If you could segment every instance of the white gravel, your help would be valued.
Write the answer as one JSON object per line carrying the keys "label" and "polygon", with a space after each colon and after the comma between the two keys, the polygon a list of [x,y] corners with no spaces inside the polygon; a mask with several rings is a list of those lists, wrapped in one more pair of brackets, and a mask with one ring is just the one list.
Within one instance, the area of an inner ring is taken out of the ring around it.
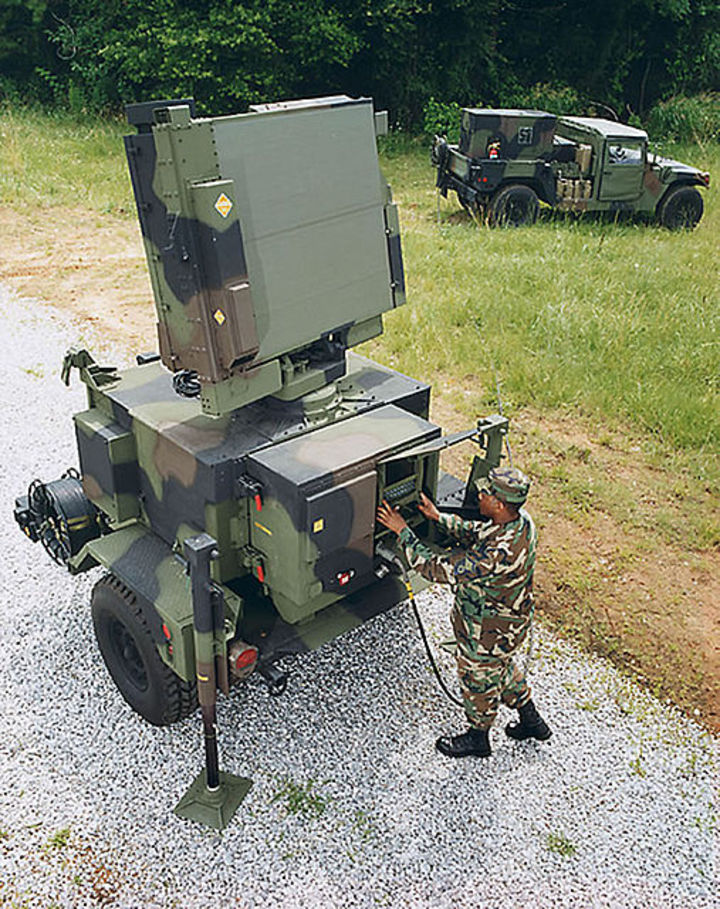
{"label": "white gravel", "polygon": [[[94,640],[87,601],[97,572],[73,580],[19,533],[11,519],[13,503],[34,476],[52,480],[76,460],[71,414],[84,406],[84,388],[76,379],[68,392],[58,379],[63,352],[82,332],[60,312],[0,290],[2,409],[0,419],[0,486],[3,505],[0,647],[0,906],[37,907],[113,906],[122,907],[507,907],[720,907],[718,851],[718,741],[669,706],[658,703],[601,660],[585,656],[539,627],[530,676],[537,702],[555,732],[550,744],[512,743],[502,732],[506,711],[493,734],[494,755],[487,761],[445,759],[433,751],[436,735],[464,728],[460,712],[437,690],[409,610],[401,607],[311,654],[290,662],[291,681],[283,698],[272,699],[254,679],[219,704],[222,769],[252,777],[254,786],[229,828],[222,835],[174,816],[171,810],[202,765],[200,725],[196,717],[168,729],[152,728],[131,712],[109,680]],[[447,595],[439,590],[422,596],[420,606],[436,643],[449,636]],[[454,679],[449,656],[440,654],[447,679]],[[288,792],[294,787],[300,811],[292,814]]]}

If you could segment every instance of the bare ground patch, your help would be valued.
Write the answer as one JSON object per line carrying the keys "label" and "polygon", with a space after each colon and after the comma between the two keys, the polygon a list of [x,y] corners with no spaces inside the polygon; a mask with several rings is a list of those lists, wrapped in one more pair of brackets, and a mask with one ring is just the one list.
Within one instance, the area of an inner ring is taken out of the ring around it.
{"label": "bare ground patch", "polygon": [[91,322],[98,333],[122,339],[133,351],[144,351],[156,347],[154,308],[140,232],[135,220],[101,215],[82,209],[37,209],[22,218],[13,210],[0,208],[0,230],[2,234],[2,252],[0,256],[0,279],[21,295],[46,301],[65,309],[82,320]]}

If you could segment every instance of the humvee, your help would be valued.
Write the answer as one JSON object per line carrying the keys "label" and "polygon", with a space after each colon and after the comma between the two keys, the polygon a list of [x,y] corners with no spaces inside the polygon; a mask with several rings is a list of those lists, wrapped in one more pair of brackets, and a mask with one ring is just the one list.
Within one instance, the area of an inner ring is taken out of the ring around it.
{"label": "humvee", "polygon": [[709,187],[709,173],[655,154],[649,149],[647,132],[618,122],[588,117],[559,117],[543,111],[511,109],[500,110],[467,108],[462,111],[459,145],[449,144],[444,136],[435,136],[430,158],[437,171],[436,185],[443,196],[454,190],[460,202],[473,216],[485,218],[491,226],[519,226],[536,222],[540,201],[563,212],[630,212],[652,216],[667,229],[694,228],[703,216],[703,199],[697,187]]}
{"label": "humvee", "polygon": [[[391,571],[385,529],[374,521],[378,502],[386,498],[426,537],[432,532],[415,506],[422,491],[460,513],[471,507],[473,483],[500,462],[506,418],[485,416],[471,429],[447,438],[429,418],[430,386],[359,356],[351,348],[383,332],[383,314],[405,303],[405,283],[397,210],[377,162],[376,133],[385,122],[368,100],[337,97],[254,106],[249,113],[217,118],[196,117],[192,99],[129,105],[128,119],[138,132],[124,139],[156,306],[159,353],[140,354],[135,365],[122,370],[98,364],[86,349],[68,350],[61,373],[66,383],[75,369],[87,388],[87,408],[74,416],[79,465],[52,482],[34,481],[15,504],[15,518],[22,530],[72,573],[103,568],[92,595],[91,610],[99,650],[122,697],[149,723],[167,726],[202,708],[206,765],[176,811],[222,828],[250,785],[218,770],[215,719],[216,688],[226,693],[257,670],[275,695],[283,691],[287,679],[277,660],[319,646],[398,604],[424,582],[412,573],[403,581]],[[465,484],[439,471],[439,453],[463,438],[478,444]]]}

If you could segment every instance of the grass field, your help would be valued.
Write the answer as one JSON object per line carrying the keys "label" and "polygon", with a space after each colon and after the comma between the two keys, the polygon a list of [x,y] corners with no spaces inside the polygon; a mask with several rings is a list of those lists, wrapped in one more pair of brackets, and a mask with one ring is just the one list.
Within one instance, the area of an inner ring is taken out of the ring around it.
{"label": "grass field", "polygon": [[35,109],[16,111],[8,107],[0,107],[0,199],[3,205],[10,205],[24,211],[36,206],[82,206],[100,213],[117,213],[135,217],[132,193],[122,148],[122,138],[129,130],[120,120],[76,119],[62,113],[50,114]]}
{"label": "grass field", "polygon": [[[396,140],[383,146],[382,163],[400,207],[409,304],[386,316],[384,335],[365,346],[365,353],[434,385],[435,418],[450,429],[471,425],[477,416],[498,409],[498,389],[511,425],[515,458],[534,478],[533,506],[543,533],[539,573],[541,610],[557,628],[605,654],[690,711],[700,704],[706,717],[720,729],[720,666],[717,643],[720,626],[720,310],[717,252],[720,229],[720,146],[664,147],[661,152],[711,172],[705,215],[696,231],[671,233],[650,223],[556,216],[547,209],[534,227],[493,231],[472,222],[453,197],[437,201],[426,141]],[[120,137],[129,130],[119,121],[77,121],[64,116],[0,108],[0,210],[28,245],[67,243],[69,264],[73,256],[72,228],[58,238],[46,224],[70,224],[87,211],[107,235],[118,234],[137,247],[137,258],[104,260],[101,283],[111,294],[144,268],[135,226],[135,210]],[[44,279],[31,286],[33,295],[62,298],[63,286]],[[85,248],[71,268],[91,268],[94,250]],[[146,311],[146,284],[136,283],[138,306]],[[3,271],[0,251],[0,280],[12,278],[18,268]]]}
{"label": "grass field", "polygon": [[[720,198],[715,184],[705,196],[706,214],[696,232],[669,232],[651,224],[559,216],[546,207],[537,225],[514,230],[494,230],[473,224],[452,195],[441,201],[439,216],[425,147],[385,161],[386,173],[399,198],[402,215],[412,315],[388,319],[388,330],[376,349],[395,358],[402,369],[425,375],[473,376],[484,391],[484,400],[467,400],[468,410],[493,402],[496,368],[508,403],[513,407],[576,408],[598,421],[627,421],[655,437],[662,446],[708,453],[707,464],[696,464],[703,478],[718,482],[717,464],[710,458],[720,447],[720,315],[717,256],[720,227]],[[720,149],[671,148],[665,152],[720,176]]]}

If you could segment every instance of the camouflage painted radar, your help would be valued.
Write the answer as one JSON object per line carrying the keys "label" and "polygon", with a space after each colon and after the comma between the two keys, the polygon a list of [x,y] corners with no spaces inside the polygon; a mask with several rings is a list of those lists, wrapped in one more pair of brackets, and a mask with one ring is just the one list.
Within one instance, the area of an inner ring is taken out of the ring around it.
{"label": "camouflage painted radar", "polygon": [[[429,417],[430,386],[354,354],[350,348],[382,332],[382,315],[405,301],[398,215],[377,160],[376,123],[371,100],[341,97],[260,106],[236,117],[197,118],[190,100],[154,102],[129,108],[129,120],[139,131],[125,142],[158,316],[160,351],[123,370],[97,364],[86,349],[70,349],[62,366],[65,381],[75,367],[87,389],[87,407],[74,417],[82,481],[55,481],[54,513],[63,520],[64,560],[72,573],[102,565],[127,595],[112,617],[142,649],[150,670],[144,700],[130,700],[125,670],[130,649],[97,639],[119,692],[150,722],[173,723],[194,712],[196,691],[202,713],[206,764],[175,810],[180,815],[223,828],[251,784],[218,769],[216,690],[229,691],[229,673],[239,682],[248,666],[273,680],[273,665],[281,656],[312,649],[400,603],[411,590],[389,575],[382,579],[384,529],[375,525],[375,504],[382,497],[403,510],[411,527],[425,523],[416,506],[421,492],[464,509],[468,486],[439,472],[440,453],[451,441]],[[495,416],[459,436],[479,443],[471,474],[473,481],[500,463],[505,419]],[[40,488],[16,502],[15,518],[32,539],[41,536]]]}
{"label": "camouflage painted radar", "polygon": [[[217,415],[272,394],[292,400],[343,375],[344,350],[382,333],[382,314],[406,301],[398,216],[389,187],[379,171],[376,143],[376,123],[371,100],[336,97],[253,106],[247,114],[197,119],[191,101],[164,101],[128,106],[128,117],[139,133],[124,139],[157,309],[160,353],[169,370],[193,370],[198,380],[203,411]],[[288,355],[312,345],[325,350],[324,358],[298,369]]]}

